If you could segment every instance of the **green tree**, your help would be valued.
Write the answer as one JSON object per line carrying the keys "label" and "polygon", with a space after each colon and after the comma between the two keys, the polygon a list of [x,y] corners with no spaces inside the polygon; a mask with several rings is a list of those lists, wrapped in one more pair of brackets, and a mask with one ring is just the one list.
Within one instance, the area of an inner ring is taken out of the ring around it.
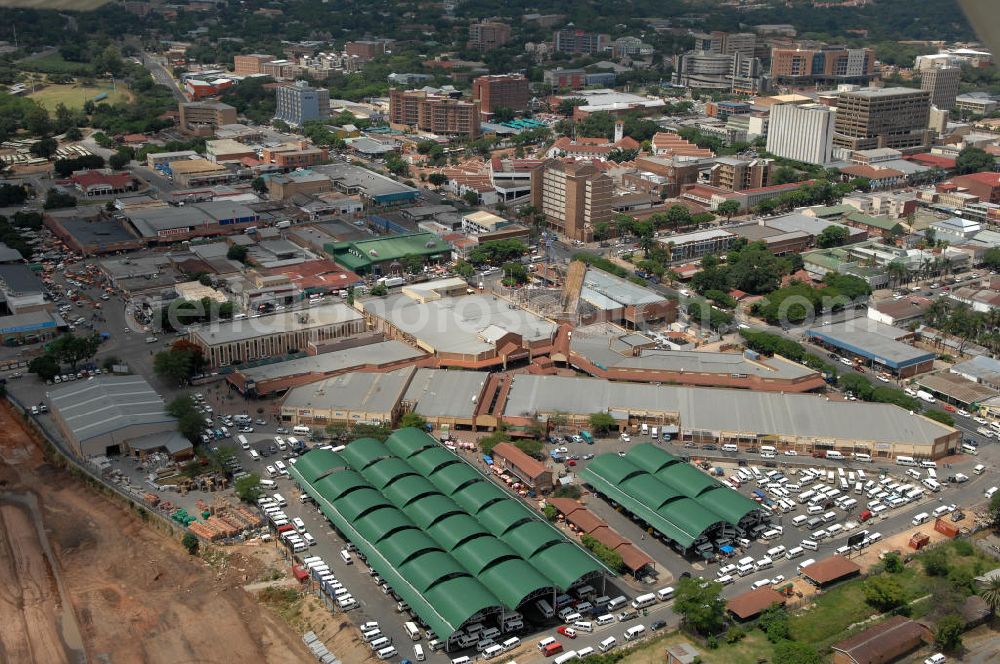
{"label": "green tree", "polygon": [[267,182],[263,177],[258,176],[254,178],[251,182],[251,186],[255,192],[260,193],[265,193],[268,191]]}
{"label": "green tree", "polygon": [[527,283],[529,279],[529,273],[526,266],[519,262],[506,262],[501,267],[503,276],[502,283],[506,286],[517,286]]}
{"label": "green tree", "polygon": [[169,349],[157,353],[154,357],[154,372],[160,377],[176,385],[184,385],[195,372],[194,359],[192,352]]}
{"label": "green tree", "polygon": [[49,344],[48,351],[54,358],[63,363],[69,364],[75,373],[77,363],[95,356],[101,341],[97,334],[84,337],[79,337],[72,334],[66,334],[57,338]]}
{"label": "green tree", "polygon": [[249,475],[236,480],[234,486],[237,496],[244,502],[254,504],[258,498],[260,498],[263,492],[260,482],[260,475],[252,473]]}
{"label": "green tree", "polygon": [[897,552],[893,551],[886,554],[883,560],[883,565],[886,572],[896,574],[902,572],[904,568],[900,555]]}
{"label": "green tree", "polygon": [[817,238],[817,245],[821,248],[828,248],[840,246],[846,243],[849,238],[849,231],[846,227],[837,225],[830,225],[823,230]]}
{"label": "green tree", "polygon": [[244,246],[233,244],[227,249],[227,258],[231,260],[235,260],[240,262],[246,264],[248,255],[248,248]]}
{"label": "green tree", "polygon": [[49,137],[44,137],[32,144],[29,151],[36,156],[46,159],[54,155],[58,148],[58,142],[55,138]]}
{"label": "green tree", "polygon": [[683,621],[688,627],[701,634],[717,634],[724,625],[725,611],[725,602],[721,595],[722,585],[713,581],[705,582],[701,579],[683,578],[678,582],[673,607],[674,612],[681,616]]}
{"label": "green tree", "polygon": [[1000,491],[991,498],[991,500],[988,509],[989,514],[994,528],[1000,529]]}
{"label": "green tree", "polygon": [[980,148],[970,146],[961,150],[956,160],[956,169],[959,174],[966,174],[984,171],[989,171],[993,169],[995,162],[995,158],[984,150]]}
{"label": "green tree", "polygon": [[79,128],[75,126],[71,126],[65,131],[64,136],[65,141],[78,141],[82,140],[83,136],[82,132]]}
{"label": "green tree", "polygon": [[168,404],[167,412],[178,420],[178,429],[187,439],[193,443],[199,442],[202,428],[204,427],[204,422],[202,414],[196,409],[193,401],[188,395],[183,395],[176,398]]}
{"label": "green tree", "polygon": [[22,184],[0,183],[0,206],[4,207],[22,204],[28,197],[27,189]]}
{"label": "green tree", "polygon": [[429,183],[437,187],[439,187],[447,183],[449,180],[448,176],[444,174],[439,172],[429,174],[428,179]]}
{"label": "green tree", "polygon": [[46,381],[52,379],[60,373],[60,363],[49,353],[33,358],[28,365],[28,371],[37,375],[41,379]]}
{"label": "green tree", "polygon": [[480,196],[476,191],[469,189],[462,194],[462,198],[468,205],[473,206],[478,205],[480,201]]}
{"label": "green tree", "polygon": [[468,280],[474,277],[476,273],[475,267],[470,263],[464,260],[460,260],[454,265],[454,270],[456,274],[464,279]]}
{"label": "green tree", "polygon": [[406,413],[399,419],[399,428],[409,428],[411,427],[426,430],[427,420],[420,414],[411,411]]}
{"label": "green tree", "polygon": [[920,559],[926,573],[930,576],[937,576],[944,577],[948,575],[950,568],[947,550],[943,547],[938,546],[932,548],[924,553]]}
{"label": "green tree", "polygon": [[790,631],[789,622],[789,617],[787,611],[780,604],[774,604],[763,612],[758,620],[757,625],[767,636],[768,640],[775,643],[789,638]]}
{"label": "green tree", "polygon": [[618,573],[625,571],[625,568],[621,554],[600,542],[595,538],[587,534],[581,535],[581,544],[589,550],[604,564],[610,569]]}
{"label": "green tree", "polygon": [[514,441],[514,445],[524,453],[536,458],[542,456],[543,446],[541,441],[535,438],[519,438]]}
{"label": "green tree", "polygon": [[965,627],[965,621],[961,616],[954,614],[943,616],[937,623],[935,633],[935,643],[941,648],[946,651],[955,651],[961,648],[962,642],[962,637]]}
{"label": "green tree", "polygon": [[559,513],[557,509],[552,505],[547,502],[543,509],[543,514],[548,521],[553,522],[557,520]]}
{"label": "green tree", "polygon": [[108,164],[111,169],[120,170],[128,166],[133,157],[131,150],[125,149],[121,149],[110,156],[108,160]]}
{"label": "green tree", "polygon": [[862,588],[866,603],[881,611],[889,611],[902,605],[905,600],[905,593],[903,587],[895,578],[887,576],[873,576],[863,582]]}
{"label": "green tree", "polygon": [[986,583],[980,590],[979,594],[987,604],[995,615],[1000,608],[1000,576],[992,575]]}
{"label": "green tree", "polygon": [[716,210],[718,213],[724,216],[729,220],[740,211],[740,204],[737,200],[731,200],[726,200],[719,204]]}
{"label": "green tree", "polygon": [[48,190],[43,207],[45,210],[76,207],[77,203],[76,197],[71,194],[63,192],[53,188]]}
{"label": "green tree", "polygon": [[775,645],[773,658],[771,660],[773,664],[820,664],[822,660],[819,654],[815,648],[808,644],[785,640],[780,642]]}
{"label": "green tree", "polygon": [[590,426],[593,432],[598,435],[606,435],[617,427],[617,422],[608,412],[594,412],[589,417]]}
{"label": "green tree", "polygon": [[983,266],[993,270],[1000,270],[1000,247],[993,247],[984,252],[982,260]]}
{"label": "green tree", "polygon": [[556,112],[564,116],[571,116],[577,106],[582,106],[587,104],[587,102],[584,98],[576,97],[569,97],[561,100],[557,107]]}
{"label": "green tree", "polygon": [[189,554],[193,556],[198,554],[200,543],[199,539],[193,534],[189,532],[184,535],[181,540],[182,546],[186,549]]}

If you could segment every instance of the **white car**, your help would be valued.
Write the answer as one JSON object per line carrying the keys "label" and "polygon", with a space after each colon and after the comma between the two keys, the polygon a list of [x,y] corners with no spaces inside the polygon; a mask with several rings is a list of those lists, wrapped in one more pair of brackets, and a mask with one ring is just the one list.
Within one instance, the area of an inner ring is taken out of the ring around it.
{"label": "white car", "polygon": [[777,586],[784,582],[786,579],[784,575],[779,574],[770,581],[771,585]]}
{"label": "white car", "polygon": [[569,452],[568,448],[564,446],[554,449],[558,453],[565,454]]}
{"label": "white car", "polygon": [[782,453],[786,456],[796,456],[798,455],[797,451],[793,450],[786,450]]}
{"label": "white car", "polygon": [[889,383],[890,379],[886,376],[881,374],[877,374],[877,376],[876,376],[878,380],[885,383]]}
{"label": "white car", "polygon": [[621,435],[621,440],[624,442],[629,442],[632,440],[631,439],[628,433],[623,432]]}
{"label": "white car", "polygon": [[986,425],[988,424],[988,420],[984,418],[980,417],[973,417],[974,421],[982,425]]}
{"label": "white car", "polygon": [[946,657],[941,653],[935,653],[929,657],[924,660],[924,664],[942,664],[946,661]]}
{"label": "white car", "polygon": [[771,584],[771,579],[763,579],[757,581],[752,584],[751,589],[754,590],[767,586]]}
{"label": "white car", "polygon": [[717,572],[718,576],[730,575],[736,571],[737,565],[733,564],[729,564],[721,567]]}
{"label": "white car", "polygon": [[962,409],[958,409],[956,412],[959,416],[966,417],[966,418],[970,417],[970,413]]}

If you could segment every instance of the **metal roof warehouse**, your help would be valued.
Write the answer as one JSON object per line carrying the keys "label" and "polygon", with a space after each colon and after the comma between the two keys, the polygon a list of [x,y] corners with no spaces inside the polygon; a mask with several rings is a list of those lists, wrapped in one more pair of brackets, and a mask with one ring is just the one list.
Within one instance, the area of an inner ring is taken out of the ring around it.
{"label": "metal roof warehouse", "polygon": [[858,319],[807,330],[806,334],[811,339],[818,340],[827,346],[841,350],[865,359],[876,365],[882,366],[900,375],[911,375],[931,368],[935,356],[933,352],[924,351],[897,340],[908,333],[904,330],[867,319]]}
{"label": "metal roof warehouse", "polygon": [[823,449],[866,450],[874,456],[887,457],[903,454],[937,459],[957,447],[961,436],[957,430],[890,404],[842,401],[835,401],[819,395],[769,393],[752,391],[614,382],[597,379],[559,376],[514,375],[503,408],[503,418],[511,425],[525,424],[533,418],[561,413],[586,428],[590,413],[607,412],[624,426],[643,422],[677,424],[684,440],[735,442],[742,447],[763,442],[798,448],[806,453],[815,445]]}
{"label": "metal roof warehouse", "polygon": [[291,473],[329,519],[366,557],[368,563],[442,640],[447,640],[471,618],[511,611],[531,601],[549,597],[582,583],[593,582],[608,570],[549,523],[425,433],[413,428],[394,432],[384,444],[372,439],[357,439],[336,453],[331,448],[310,450],[291,467]]}
{"label": "metal roof warehouse", "polygon": [[599,494],[623,507],[637,519],[647,524],[682,550],[687,550],[708,538],[711,532],[725,528],[726,524],[735,527],[748,518],[760,517],[758,504],[725,486],[681,459],[651,444],[641,444],[634,447],[623,457],[616,454],[599,455],[580,474],[581,479],[594,488]]}

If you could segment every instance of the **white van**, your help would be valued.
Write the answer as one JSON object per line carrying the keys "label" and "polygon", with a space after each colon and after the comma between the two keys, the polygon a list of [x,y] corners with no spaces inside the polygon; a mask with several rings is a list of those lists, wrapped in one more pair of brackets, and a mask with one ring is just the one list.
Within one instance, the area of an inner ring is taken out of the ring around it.
{"label": "white van", "polygon": [[552,607],[546,600],[542,599],[537,602],[535,606],[543,616],[547,619],[551,619],[555,615]]}
{"label": "white van", "polygon": [[929,460],[923,460],[919,462],[920,467],[925,468],[936,468],[937,466],[936,462]]}
{"label": "white van", "polygon": [[814,540],[806,539],[800,542],[800,547],[804,549],[815,551],[818,550],[818,545]]}
{"label": "white van", "polygon": [[521,640],[517,637],[511,637],[503,641],[501,644],[505,651],[509,651],[521,645]]}
{"label": "white van", "polygon": [[828,450],[826,453],[826,458],[832,460],[842,460],[846,457],[840,452],[835,450]]}
{"label": "white van", "polygon": [[978,455],[978,448],[972,445],[966,443],[962,443],[962,451],[963,453],[975,456]]}
{"label": "white van", "polygon": [[979,475],[983,474],[984,473],[986,468],[984,464],[977,464],[973,469],[974,474]]}
{"label": "white van", "polygon": [[808,519],[808,515],[798,515],[792,519],[792,524],[797,527],[801,527]]}
{"label": "white van", "polygon": [[451,660],[452,664],[471,664],[472,661],[470,657],[465,656],[459,657],[455,659]]}
{"label": "white van", "polygon": [[540,640],[537,645],[538,650],[542,651],[548,646],[552,644],[556,643],[556,638],[549,636],[551,637],[546,637]]}
{"label": "white van", "polygon": [[870,454],[864,453],[854,453],[853,457],[855,461],[865,463],[870,463],[872,459]]}
{"label": "white van", "polygon": [[593,623],[588,621],[577,621],[573,623],[572,627],[579,632],[581,631],[583,632],[592,633],[594,629]]}
{"label": "white van", "polygon": [[770,529],[765,531],[761,534],[760,539],[767,541],[778,538],[781,534],[778,530],[774,529]]}
{"label": "white van", "polygon": [[352,555],[345,549],[340,551],[340,556],[344,563],[349,565],[353,563]]}
{"label": "white van", "polygon": [[739,447],[735,444],[722,444],[721,448],[723,452],[737,452]]}
{"label": "white van", "polygon": [[254,449],[250,449],[249,451],[249,455],[252,461],[260,461],[261,457],[258,451]]}
{"label": "white van", "polygon": [[600,642],[598,647],[601,652],[607,652],[617,646],[617,640],[613,636],[607,638]]}
{"label": "white van", "polygon": [[648,593],[636,597],[631,603],[632,608],[637,609],[641,609],[653,605],[657,599],[657,595],[652,593]]}
{"label": "white van", "polygon": [[414,622],[404,622],[404,630],[410,638],[414,641],[419,641],[421,638],[421,633],[417,626]]}
{"label": "white van", "polygon": [[763,454],[775,454],[777,450],[774,446],[762,445],[760,448],[760,452],[763,456]]}
{"label": "white van", "polygon": [[794,547],[785,552],[785,557],[789,560],[794,559],[800,557],[804,555],[804,551],[803,547],[799,546],[800,547]]}
{"label": "white van", "polygon": [[600,626],[604,626],[615,622],[615,617],[611,614],[606,614],[597,617],[595,621],[596,625]]}
{"label": "white van", "polygon": [[930,491],[934,492],[938,492],[941,490],[941,486],[936,480],[928,478],[928,479],[923,480],[922,484],[927,487]]}
{"label": "white van", "polygon": [[629,628],[625,631],[624,635],[625,641],[632,641],[640,638],[645,635],[646,630],[645,626],[641,624]]}
{"label": "white van", "polygon": [[815,563],[815,559],[810,558],[810,559],[805,560],[797,566],[797,573],[801,574],[802,570],[806,567],[814,563]]}
{"label": "white van", "polygon": [[387,660],[397,655],[396,649],[392,645],[382,649],[377,652],[377,655],[380,660]]}
{"label": "white van", "polygon": [[628,600],[625,596],[621,595],[614,598],[608,603],[607,608],[608,611],[613,611],[621,607],[626,604]]}
{"label": "white van", "polygon": [[650,435],[651,439],[656,440],[658,439],[658,428],[654,426],[654,427],[651,428],[651,432]]}
{"label": "white van", "polygon": [[786,552],[786,546],[780,545],[767,550],[767,556],[773,559],[783,556]]}
{"label": "white van", "polygon": [[492,645],[485,648],[482,652],[482,659],[487,660],[492,659],[502,654],[504,651],[503,647],[499,645]]}
{"label": "white van", "polygon": [[897,456],[895,461],[897,465],[906,466],[918,466],[917,462],[912,457],[908,456]]}
{"label": "white van", "polygon": [[298,426],[293,427],[293,433],[297,435],[309,435],[311,431],[310,427],[301,425],[296,425]]}
{"label": "white van", "polygon": [[657,591],[656,596],[659,601],[666,601],[672,598],[675,592],[673,587],[666,587]]}
{"label": "white van", "polygon": [[649,434],[649,425],[646,423],[642,423],[641,426],[641,435],[645,436]]}
{"label": "white van", "polygon": [[770,569],[773,565],[773,560],[766,556],[755,562],[755,570]]}
{"label": "white van", "polygon": [[262,479],[258,482],[260,487],[265,490],[273,490],[277,485],[275,481],[268,479]]}
{"label": "white van", "polygon": [[420,644],[414,644],[414,655],[415,661],[425,661],[425,654],[423,648]]}

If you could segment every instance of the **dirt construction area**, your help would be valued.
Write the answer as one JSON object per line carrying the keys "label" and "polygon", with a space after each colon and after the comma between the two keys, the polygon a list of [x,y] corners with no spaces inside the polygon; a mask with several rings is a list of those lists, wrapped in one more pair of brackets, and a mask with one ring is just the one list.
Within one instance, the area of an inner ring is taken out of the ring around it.
{"label": "dirt construction area", "polygon": [[267,560],[243,547],[238,553],[222,556],[212,566],[200,558],[188,556],[177,539],[148,525],[134,512],[43,459],[42,447],[27,434],[17,414],[4,402],[0,404],[0,626],[0,662],[55,664],[66,662],[208,664],[231,662],[298,663],[313,660],[299,637],[279,617],[256,602],[242,587],[260,578],[266,570]]}

